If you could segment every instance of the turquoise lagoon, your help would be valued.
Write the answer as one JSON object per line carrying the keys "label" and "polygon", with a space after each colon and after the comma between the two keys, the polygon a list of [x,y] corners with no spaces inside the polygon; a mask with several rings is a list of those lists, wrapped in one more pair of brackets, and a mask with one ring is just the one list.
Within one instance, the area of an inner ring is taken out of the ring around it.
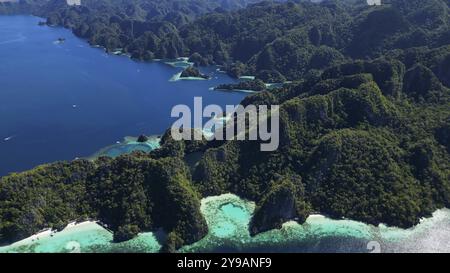
{"label": "turquoise lagoon", "polygon": [[201,210],[207,221],[209,228],[209,232],[207,236],[198,242],[182,248],[180,252],[327,252],[370,252],[374,251],[387,252],[450,252],[450,210],[445,209],[436,211],[431,218],[423,219],[420,224],[413,228],[406,230],[392,227],[367,225],[360,222],[348,220],[335,220],[319,215],[311,215],[305,223],[301,225],[293,221],[285,223],[280,230],[273,230],[251,237],[248,231],[248,226],[255,207],[254,203],[240,198],[231,194],[226,194],[221,196],[209,197],[202,200]]}
{"label": "turquoise lagoon", "polygon": [[[420,224],[413,228],[406,230],[392,227],[367,225],[359,222],[348,220],[333,220],[320,215],[311,215],[305,223],[301,225],[293,221],[285,223],[281,229],[273,230],[251,237],[248,231],[248,226],[255,207],[254,202],[242,199],[232,194],[204,198],[201,203],[201,212],[205,217],[208,224],[209,232],[205,238],[191,245],[184,246],[179,252],[327,252],[370,252],[374,251],[387,252],[450,252],[450,210],[444,209],[436,211],[431,218],[423,219]],[[122,243],[113,243],[111,233],[95,223],[87,222],[80,225],[72,225],[61,232],[55,233],[51,237],[49,231],[42,233],[39,238],[33,237],[9,246],[1,247],[0,252],[158,252],[165,238],[164,231],[142,233],[135,239]]]}
{"label": "turquoise lagoon", "polygon": [[126,136],[122,142],[118,141],[116,144],[105,147],[100,150],[93,155],[87,159],[95,159],[104,156],[114,158],[124,154],[129,154],[136,151],[146,152],[147,153],[156,149],[160,147],[160,143],[161,139],[159,136],[155,136],[149,137],[148,141],[144,142],[137,142],[138,137],[134,137]]}
{"label": "turquoise lagoon", "polygon": [[120,243],[112,243],[113,235],[108,231],[99,225],[93,222],[85,222],[75,225],[71,225],[61,232],[54,233],[47,231],[21,241],[9,246],[0,248],[0,252],[5,253],[86,253],[137,252],[141,253],[146,252],[158,252],[161,246],[159,241],[164,237],[164,232],[146,233],[140,234],[139,236],[129,241]]}

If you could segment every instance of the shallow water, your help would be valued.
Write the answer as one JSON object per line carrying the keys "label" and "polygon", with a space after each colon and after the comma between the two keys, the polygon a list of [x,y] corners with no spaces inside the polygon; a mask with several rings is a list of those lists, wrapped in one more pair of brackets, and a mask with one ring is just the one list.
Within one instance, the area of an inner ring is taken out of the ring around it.
{"label": "shallow water", "polygon": [[158,240],[165,237],[162,232],[150,233],[144,233],[130,241],[119,243],[112,243],[113,235],[96,223],[83,223],[74,227],[66,229],[60,232],[51,234],[47,233],[37,236],[33,239],[29,238],[6,247],[0,247],[0,253],[65,253],[97,253],[102,252],[106,253],[117,252],[158,252],[161,246]]}
{"label": "shallow water", "polygon": [[125,139],[121,142],[119,140],[116,144],[103,148],[87,159],[95,159],[104,156],[114,158],[124,154],[129,154],[136,151],[141,151],[147,153],[156,149],[160,147],[160,140],[161,140],[159,136],[153,136],[149,138],[147,142],[138,142],[136,137],[128,137],[123,138]]}
{"label": "shallow water", "polygon": [[[332,220],[320,215],[311,215],[303,225],[293,222],[286,222],[280,230],[273,230],[251,237],[248,231],[248,226],[255,207],[254,202],[247,201],[231,194],[224,195],[211,197],[202,199],[201,212],[205,217],[210,231],[207,236],[194,244],[182,247],[179,252],[327,252],[425,252],[450,252],[450,210],[444,209],[436,211],[432,217],[424,220],[414,228],[405,230],[381,225],[377,227],[350,220]],[[112,242],[112,234],[93,222],[68,229],[56,234],[52,237],[44,235],[38,240],[32,241],[28,239],[6,247],[0,247],[0,252],[72,252],[74,247],[82,252],[157,252],[164,241],[165,235],[162,231],[145,233],[141,234],[136,238],[127,242],[117,244]]]}
{"label": "shallow water", "polygon": [[[202,96],[204,104],[217,104],[223,107],[227,104],[238,104],[246,95],[241,93],[211,91],[210,88],[219,84],[236,82],[225,74],[217,72],[215,67],[201,69],[202,72],[213,76],[211,80],[203,81],[184,81],[170,82],[171,77],[181,71],[185,61],[168,64],[161,62],[146,63],[132,61],[128,57],[106,54],[102,49],[89,46],[85,41],[76,37],[67,29],[42,26],[37,26],[40,18],[28,16],[0,16],[0,163],[0,177],[10,172],[26,170],[40,164],[61,160],[71,160],[77,157],[88,157],[103,148],[122,140],[125,136],[152,135],[161,134],[176,120],[170,117],[172,107],[178,104],[193,106],[193,96]],[[54,42],[61,37],[66,39],[64,43]]]}
{"label": "shallow water", "polygon": [[182,248],[181,252],[334,252],[442,252],[450,252],[450,210],[445,209],[436,211],[432,218],[425,219],[416,227],[405,230],[381,225],[377,227],[354,221],[346,220],[333,220],[320,215],[311,215],[304,224],[300,225],[295,222],[288,222],[283,225],[282,229],[270,231],[251,237],[248,231],[248,226],[255,207],[254,203],[229,194],[202,199],[201,210],[208,223],[210,231],[206,237],[198,242]]}

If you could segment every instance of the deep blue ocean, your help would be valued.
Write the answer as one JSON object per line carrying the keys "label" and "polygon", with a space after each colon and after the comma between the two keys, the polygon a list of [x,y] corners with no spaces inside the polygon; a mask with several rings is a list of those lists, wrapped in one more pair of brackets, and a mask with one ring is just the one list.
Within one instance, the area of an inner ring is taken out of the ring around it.
{"label": "deep blue ocean", "polygon": [[[209,89],[214,86],[235,81],[224,74],[217,72],[215,67],[200,69],[205,73],[211,73],[213,79],[206,81],[185,81],[169,82],[171,77],[182,70],[160,62],[147,63],[134,61],[125,56],[117,56],[105,53],[103,49],[91,47],[87,42],[74,36],[69,29],[37,25],[41,18],[29,16],[0,16],[0,177],[12,172],[30,169],[40,164],[89,156],[104,147],[122,140],[124,136],[153,135],[161,134],[175,121],[170,116],[172,106],[179,104],[193,105],[194,96],[202,96],[204,104],[217,104],[223,106],[230,104],[238,104],[247,94],[215,91]],[[57,43],[58,38],[66,38],[65,43]]]}

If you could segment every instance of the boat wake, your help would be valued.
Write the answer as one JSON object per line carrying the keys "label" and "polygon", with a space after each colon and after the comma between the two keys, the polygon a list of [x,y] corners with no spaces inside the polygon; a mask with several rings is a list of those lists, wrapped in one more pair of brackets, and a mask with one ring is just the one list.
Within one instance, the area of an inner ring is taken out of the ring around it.
{"label": "boat wake", "polygon": [[11,136],[4,138],[5,143],[6,142],[11,140],[16,136],[12,135],[14,136]]}

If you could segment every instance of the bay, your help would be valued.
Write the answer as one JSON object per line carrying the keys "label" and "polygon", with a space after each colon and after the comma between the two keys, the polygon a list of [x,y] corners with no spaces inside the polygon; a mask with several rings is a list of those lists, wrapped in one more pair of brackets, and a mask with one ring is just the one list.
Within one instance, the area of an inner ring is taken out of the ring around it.
{"label": "bay", "polygon": [[[39,18],[31,16],[0,16],[0,177],[9,173],[30,169],[40,164],[63,160],[71,160],[77,157],[89,157],[99,150],[123,140],[125,136],[152,135],[162,135],[175,119],[170,117],[172,107],[178,104],[193,105],[193,98],[197,96],[202,97],[204,104],[217,104],[221,106],[238,104],[247,94],[214,91],[210,88],[221,83],[231,83],[236,81],[222,73],[217,72],[215,67],[201,69],[203,73],[211,74],[212,79],[207,81],[171,81],[169,80],[183,69],[159,62],[136,62],[125,56],[117,56],[105,53],[103,49],[91,47],[88,43],[72,34],[70,30],[58,27],[38,26]],[[65,42],[58,42],[58,38],[64,38]]]}

